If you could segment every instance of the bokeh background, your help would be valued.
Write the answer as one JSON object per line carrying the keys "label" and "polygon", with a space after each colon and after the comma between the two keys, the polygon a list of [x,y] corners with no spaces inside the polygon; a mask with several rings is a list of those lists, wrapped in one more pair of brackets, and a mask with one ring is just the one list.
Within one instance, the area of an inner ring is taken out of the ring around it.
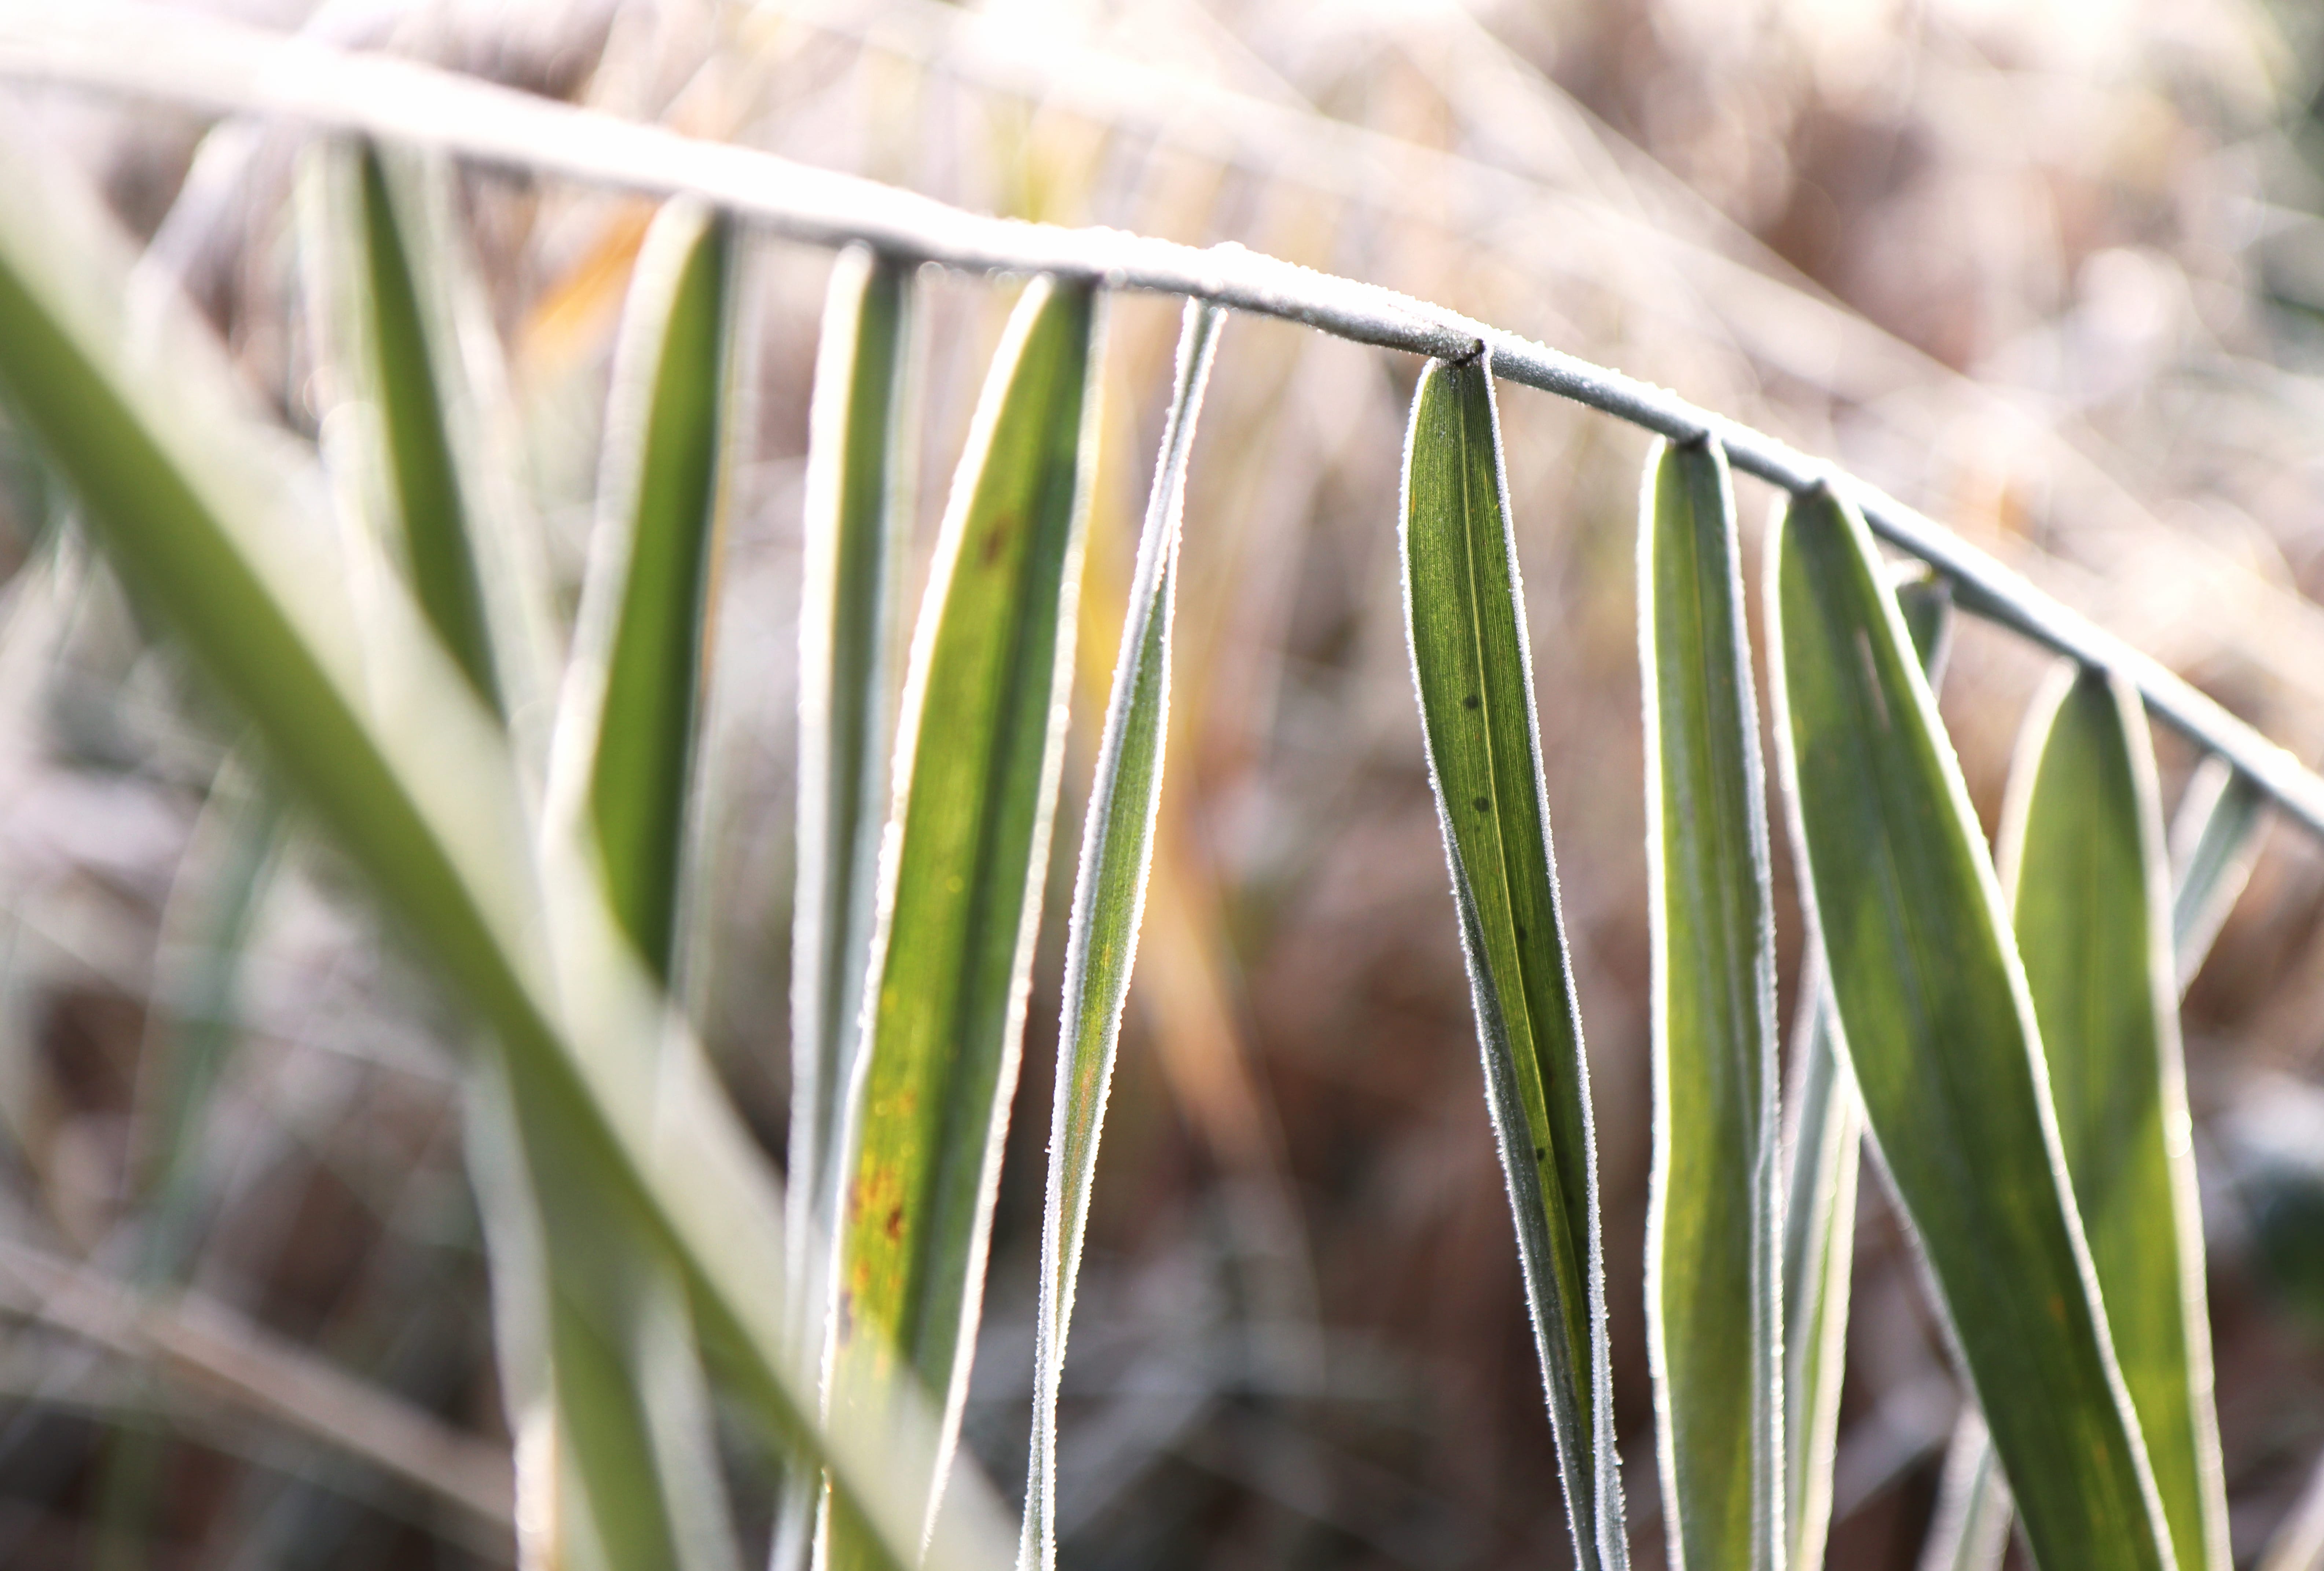
{"label": "bokeh background", "polygon": [[[2306,758],[2324,757],[2324,15],[2255,0],[237,0],[211,9],[863,173],[980,210],[1223,242],[1383,282],[1636,374],[1827,455],[1946,522],[2180,671]],[[1393,525],[1406,403],[1418,367],[1281,323],[1228,326],[1194,454],[1177,632],[1176,705],[1157,864],[1105,1143],[1065,1395],[1061,1480],[1065,1563],[1078,1567],[1501,1567],[1567,1562],[1563,1516],[1406,666]],[[507,1564],[487,1280],[463,1163],[457,1017],[276,796],[235,720],[144,628],[12,437],[0,437],[0,1566],[369,1567]],[[1639,1285],[1647,1145],[1646,971],[1633,559],[1643,434],[1545,395],[1507,388],[1501,404],[1528,598],[1548,789],[1594,1074],[1619,1419],[1641,1564],[1663,1554]],[[2187,1008],[2218,1384],[2238,1563],[2250,1563],[2305,1487],[2324,1447],[2324,856],[2297,831],[2272,832]],[[689,986],[707,1041],[770,1153],[786,1129],[790,779],[805,409],[826,256],[757,248],[755,429],[727,540],[708,730],[697,954]],[[317,422],[296,239],[300,134],[0,85],[0,156],[70,161],[147,247],[141,288],[183,288],[261,395],[310,438]],[[1114,303],[1105,359],[1103,442],[1058,856],[969,1416],[969,1447],[1006,1493],[1021,1478],[1062,923],[1096,723],[1167,390],[1176,307]],[[569,185],[472,170],[461,181],[471,249],[493,307],[541,528],[567,595],[576,585],[597,464],[597,427],[621,293],[649,210]],[[1913,1565],[1959,1400],[1907,1243],[1877,1183],[1863,1197],[1831,1563],[1845,1571]],[[923,554],[1012,289],[933,275],[927,289],[917,541]],[[1943,704],[1988,829],[2017,726],[2045,659],[2009,637],[1964,624]],[[2174,737],[2159,739],[2168,806],[2195,760]],[[1743,482],[1749,574],[1770,495]],[[738,1454],[738,1496],[763,1519],[769,1486]],[[1787,999],[1799,933],[1784,871]]]}

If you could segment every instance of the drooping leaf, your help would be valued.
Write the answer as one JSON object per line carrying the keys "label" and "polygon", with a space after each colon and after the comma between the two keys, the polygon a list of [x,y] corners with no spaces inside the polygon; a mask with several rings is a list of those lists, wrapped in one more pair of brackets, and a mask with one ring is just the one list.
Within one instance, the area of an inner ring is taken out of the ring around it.
{"label": "drooping leaf", "polygon": [[1707,441],[1660,447],[1650,464],[1641,512],[1638,597],[1645,740],[1655,1116],[1646,1250],[1648,1348],[1655,1385],[1658,1449],[1674,1566],[1772,1568],[1783,1565],[1782,1352],[1774,932],[1764,787],[1732,494],[1723,452]]}
{"label": "drooping leaf", "polygon": [[2037,702],[2016,754],[1998,857],[2040,1033],[2062,1149],[2124,1382],[2136,1413],[2181,1568],[2227,1566],[2226,1504],[2211,1386],[2201,1228],[2176,1009],[2177,973],[2169,931],[2169,876],[2144,710],[2126,684],[2067,666]]}
{"label": "drooping leaf", "polygon": [[709,604],[726,469],[722,456],[733,403],[731,322],[735,251],[730,222],[691,202],[672,202],[657,216],[638,261],[616,356],[606,424],[606,457],[574,659],[553,751],[552,783],[586,773],[588,813],[614,909],[650,969],[667,983],[673,972]]}
{"label": "drooping leaf", "polygon": [[[827,1240],[837,1225],[841,1123],[853,1068],[873,921],[891,728],[890,667],[899,611],[902,533],[909,514],[905,416],[913,265],[857,248],[843,253],[833,268],[822,329],[811,414],[801,606],[797,878],[793,912],[789,1223],[793,1276],[802,1324],[820,1329],[829,1308]],[[788,1479],[778,1510],[774,1567],[794,1571],[807,1562],[819,1482],[797,1475]]]}
{"label": "drooping leaf", "polygon": [[[1820,1571],[1830,1526],[1840,1394],[1843,1383],[1863,1123],[1860,1102],[1832,1039],[1828,981],[1820,951],[1811,943],[1799,989],[1795,1080],[1787,1098],[1790,1160],[1784,1227],[1785,1444],[1789,1571]],[[1932,691],[1940,682],[1951,632],[1951,597],[1947,581],[1924,573],[1895,586],[1900,611]]]}
{"label": "drooping leaf", "polygon": [[1034,1411],[1019,1571],[1050,1571],[1055,1564],[1056,1408],[1099,1139],[1144,906],[1167,732],[1171,631],[1185,479],[1201,402],[1223,315],[1217,308],[1189,301],[1185,310],[1174,397],[1157,463],[1094,776],[1068,934],[1062,1017],[1065,1024],[1054,1099],[1036,1349]]}
{"label": "drooping leaf", "polygon": [[1784,519],[1768,579],[1782,749],[1811,919],[1830,966],[1836,1025],[1882,1158],[1923,1252],[2044,1571],[2171,1565],[2155,1487],[2112,1353],[2084,1238],[2068,1193],[2038,1028],[1989,861],[1955,760],[1864,524],[1850,504],[1821,488],[1794,499]]}
{"label": "drooping leaf", "polygon": [[[989,376],[947,506],[906,677],[890,838],[871,966],[870,1034],[859,1061],[841,1221],[831,1410],[879,1421],[875,1404],[899,1374],[917,1380],[942,1406],[941,1448],[935,1471],[904,1482],[936,1509],[964,1400],[1006,1120],[1019,1066],[1027,991],[1062,756],[1095,394],[1092,366],[1099,301],[1091,287],[1036,279],[1019,302]],[[832,1517],[830,1565],[845,1571],[861,1562],[859,1534],[844,1511]]]}
{"label": "drooping leaf", "polygon": [[[174,311],[161,317],[155,347],[134,355],[122,338],[120,242],[91,197],[56,169],[0,161],[0,396],[78,497],[98,540],[219,690],[243,706],[286,786],[340,842],[396,916],[494,1030],[535,1171],[595,1173],[612,1199],[599,1224],[676,1266],[705,1337],[729,1368],[739,1410],[828,1468],[836,1498],[875,1526],[886,1564],[998,1565],[1006,1539],[988,1493],[955,1485],[959,1505],[923,1556],[921,1502],[897,1487],[897,1457],[933,1456],[936,1426],[908,1391],[878,1438],[816,1420],[815,1381],[786,1322],[779,1189],[690,1035],[633,957],[575,847],[531,834],[520,771],[494,722],[406,594],[359,556],[364,544],[311,526],[324,492],[293,444],[258,423],[198,327]],[[373,615],[354,618],[344,586],[350,571],[384,579]]]}
{"label": "drooping leaf", "polygon": [[1480,1036],[1488,1098],[1502,1158],[1578,1558],[1594,1571],[1628,1565],[1618,1458],[1614,1443],[1595,1157],[1587,1068],[1560,915],[1524,619],[1488,357],[1429,364],[1416,389],[1406,454],[1401,529],[1407,625],[1416,689]]}

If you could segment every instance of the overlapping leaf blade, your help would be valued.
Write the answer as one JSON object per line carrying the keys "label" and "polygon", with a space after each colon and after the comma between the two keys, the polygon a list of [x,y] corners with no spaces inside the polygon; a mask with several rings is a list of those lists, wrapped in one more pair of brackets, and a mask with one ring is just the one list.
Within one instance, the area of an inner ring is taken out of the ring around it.
{"label": "overlapping leaf blade", "polygon": [[1488,356],[1457,363],[1431,363],[1417,387],[1406,445],[1401,528],[1408,636],[1418,699],[1480,1035],[1488,1097],[1503,1161],[1577,1555],[1593,1571],[1628,1565],[1618,1465],[1613,1434],[1595,1157],[1586,1061],[1565,949],[1541,775],[1529,658]]}
{"label": "overlapping leaf blade", "polygon": [[812,1386],[784,1324],[779,1194],[683,1024],[672,1020],[570,848],[530,833],[520,773],[493,721],[402,592],[390,585],[359,629],[341,590],[362,540],[334,544],[297,515],[318,508],[322,490],[286,443],[254,425],[199,331],[174,314],[161,322],[162,367],[131,358],[119,339],[120,245],[88,194],[17,163],[0,168],[0,392],[79,497],[110,556],[219,686],[247,711],[275,766],[495,1030],[537,1172],[598,1173],[617,1202],[600,1219],[677,1265],[696,1316],[731,1368],[741,1408],[828,1466],[836,1496],[876,1526],[884,1562],[991,1566],[998,1535],[989,1496],[955,1487],[961,1507],[923,1557],[919,1502],[896,1486],[896,1457],[933,1455],[934,1426],[906,1392],[879,1440],[816,1424]]}
{"label": "overlapping leaf blade", "polygon": [[1658,1449],[1674,1566],[1768,1568],[1783,1564],[1782,1350],[1774,933],[1764,788],[1732,495],[1724,455],[1708,440],[1662,447],[1650,462],[1641,511],[1638,584],[1645,730],[1655,1118],[1646,1254],[1648,1349],[1655,1383]]}
{"label": "overlapping leaf blade", "polygon": [[1829,961],[1839,1031],[1884,1162],[1922,1245],[2044,1571],[2171,1565],[2153,1483],[2113,1359],[2083,1238],[2068,1197],[2034,1011],[1966,791],[1864,525],[1850,505],[1821,488],[1793,500],[1772,556],[1769,588],[1784,767],[1814,926]]}
{"label": "overlapping leaf blade", "polygon": [[2169,931],[2169,885],[2156,783],[2143,708],[2127,686],[2098,672],[2066,669],[2036,704],[2015,765],[1999,859],[2042,1041],[2062,1150],[2112,1335],[2113,1348],[2143,1435],[2180,1566],[2227,1566],[2226,1506],[2210,1378],[2201,1235],[2176,1006],[2176,968]]}
{"label": "overlapping leaf blade", "polygon": [[[834,1414],[866,1416],[902,1371],[944,1404],[936,1471],[906,1481],[935,1507],[964,1399],[1007,1114],[1018,1070],[1028,978],[1062,755],[1096,391],[1092,366],[1099,301],[1091,287],[1038,279],[1027,289],[994,362],[950,498],[908,672],[871,990],[844,1192],[830,1399]],[[830,1564],[844,1571],[862,1561],[860,1533],[843,1511],[833,1517]]]}
{"label": "overlapping leaf blade", "polygon": [[[872,942],[891,725],[890,666],[898,617],[903,532],[908,515],[905,428],[913,264],[853,248],[837,259],[829,285],[812,403],[801,611],[797,875],[793,922],[789,1235],[800,1323],[820,1333],[829,1309],[829,1240],[837,1224],[841,1126],[860,1033],[862,987]],[[787,1480],[779,1511],[773,1566],[786,1571],[806,1565],[816,1508],[817,1481],[797,1475]]]}
{"label": "overlapping leaf blade", "polygon": [[[1820,951],[1812,943],[1799,988],[1795,1082],[1787,1100],[1790,1158],[1784,1226],[1784,1434],[1789,1571],[1819,1571],[1830,1527],[1840,1392],[1843,1383],[1863,1124],[1860,1101],[1831,1036],[1828,978]],[[1943,579],[1923,573],[1895,586],[1899,610],[1932,691],[1938,684],[1950,642],[1953,602]]]}
{"label": "overlapping leaf blade", "polygon": [[673,973],[710,589],[727,465],[720,461],[734,396],[729,353],[734,257],[731,222],[691,202],[675,202],[659,213],[641,253],[624,320],[607,421],[607,457],[573,665],[553,752],[553,770],[578,779],[586,769],[587,810],[614,909],[650,968],[667,983]]}
{"label": "overlapping leaf blade", "polygon": [[1171,633],[1185,480],[1202,399],[1223,315],[1217,308],[1189,301],[1185,308],[1172,406],[1163,436],[1141,537],[1092,792],[1069,929],[1062,1014],[1064,1027],[1054,1098],[1036,1350],[1034,1410],[1019,1571],[1048,1571],[1055,1566],[1056,1407],[1101,1130],[1143,912],[1167,734]]}

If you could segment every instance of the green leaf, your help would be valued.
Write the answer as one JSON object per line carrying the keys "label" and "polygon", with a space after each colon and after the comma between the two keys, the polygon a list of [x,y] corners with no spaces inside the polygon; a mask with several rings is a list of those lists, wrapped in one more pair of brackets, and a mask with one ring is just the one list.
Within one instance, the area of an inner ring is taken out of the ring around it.
{"label": "green leaf", "polygon": [[2211,1384],[2200,1221],[2176,1007],[2176,969],[2169,932],[2170,889],[2158,795],[2143,706],[2126,683],[2066,664],[2034,708],[2014,766],[1998,857],[2046,1060],[2060,1139],[2124,1382],[2136,1412],[2180,1566],[2225,1568],[2228,1563],[2225,1495]]}
{"label": "green leaf", "polygon": [[366,144],[356,152],[363,275],[358,297],[367,310],[365,345],[372,358],[370,381],[383,428],[401,550],[410,583],[424,616],[486,703],[498,710],[503,703],[475,559],[470,547],[466,505],[447,427],[413,266],[378,151]]}
{"label": "green leaf", "polygon": [[1829,961],[1839,1033],[1884,1162],[1925,1255],[2043,1571],[2172,1565],[2152,1476],[2112,1355],[2086,1244],[2070,1200],[2034,1009],[1966,789],[1864,524],[1851,505],[1821,488],[1794,498],[1784,517],[1768,578],[1781,748],[1811,920]]}
{"label": "green leaf", "polygon": [[727,465],[722,460],[732,408],[733,243],[731,222],[690,201],[671,202],[657,215],[639,256],[616,355],[607,419],[607,455],[567,692],[554,747],[552,782],[586,758],[588,807],[613,908],[650,969],[667,983],[674,969],[686,833],[710,594]]}
{"label": "green leaf", "polygon": [[1732,495],[1724,454],[1709,441],[1662,446],[1649,462],[1639,533],[1638,611],[1644,708],[1655,1115],[1646,1248],[1648,1351],[1655,1379],[1659,1457],[1674,1567],[1774,1567],[1783,1565],[1782,1354],[1774,934],[1764,788]]}
{"label": "green leaf", "polygon": [[[1828,980],[1821,951],[1812,942],[1803,970],[1797,1012],[1796,1084],[1785,1098],[1793,1123],[1787,1140],[1791,1163],[1785,1204],[1784,1272],[1786,1496],[1790,1571],[1819,1571],[1830,1527],[1840,1401],[1843,1383],[1863,1123],[1859,1098],[1833,1043]],[[1948,581],[1924,572],[1895,586],[1898,603],[1917,656],[1934,690],[1950,646],[1952,604]]]}
{"label": "green leaf", "polygon": [[1055,1089],[1036,1351],[1034,1409],[1019,1571],[1049,1571],[1056,1562],[1055,1512],[1056,1408],[1099,1140],[1144,905],[1167,732],[1171,631],[1185,478],[1222,311],[1191,300],[1185,308],[1174,398],[1157,461],[1093,780],[1068,934],[1062,1014],[1065,1027]]}
{"label": "green leaf", "polygon": [[[853,247],[835,262],[823,322],[811,413],[799,640],[800,695],[796,887],[792,917],[792,1073],[788,1190],[791,1268],[803,1325],[821,1329],[829,1309],[827,1240],[837,1225],[842,1124],[861,1031],[862,995],[872,934],[891,728],[891,657],[900,602],[901,556],[908,517],[906,408],[915,264]],[[819,1493],[817,1480],[794,1474],[779,1504],[774,1565],[779,1571],[806,1565]]]}
{"label": "green leaf", "polygon": [[[816,1422],[816,1380],[786,1319],[779,1190],[695,1042],[632,955],[577,849],[558,834],[535,838],[519,769],[493,717],[359,533],[342,539],[311,526],[325,491],[297,446],[258,423],[213,345],[181,312],[165,311],[136,356],[123,341],[121,242],[92,197],[55,168],[0,161],[0,396],[75,492],[115,566],[162,617],[218,688],[244,706],[282,779],[371,878],[383,901],[493,1027],[536,1173],[594,1173],[612,1199],[598,1224],[676,1267],[706,1342],[724,1360],[739,1410],[829,1469],[835,1498],[875,1525],[887,1565],[998,1566],[1007,1537],[988,1493],[967,1486],[924,1556],[921,1501],[898,1486],[897,1466],[936,1453],[936,1425],[905,1391],[879,1437]],[[352,576],[377,586],[366,616],[355,618],[346,587]]]}
{"label": "green leaf", "polygon": [[2190,776],[2173,820],[2169,841],[2174,877],[2172,929],[2179,991],[2182,996],[2200,969],[2255,866],[2267,820],[2265,797],[2251,781],[2218,755],[2208,755]]}
{"label": "green leaf", "polygon": [[[950,499],[911,653],[899,731],[893,839],[870,972],[877,979],[851,1116],[855,1122],[841,1226],[831,1410],[878,1422],[877,1405],[901,1371],[943,1403],[937,1466],[904,1483],[936,1505],[958,1428],[982,1300],[986,1251],[1006,1122],[1019,1066],[1026,997],[1061,763],[1096,399],[1093,368],[1098,302],[1092,288],[1040,278],[1027,288],[989,375]],[[859,1531],[840,1511],[833,1517],[830,1565],[846,1571],[861,1560]]]}
{"label": "green leaf", "polygon": [[1540,769],[1538,730],[1489,360],[1430,363],[1416,389],[1405,458],[1401,535],[1407,625],[1416,689],[1480,1036],[1488,1098],[1503,1162],[1578,1558],[1594,1571],[1628,1564],[1618,1456],[1614,1443],[1594,1144],[1584,1050],[1564,943]]}

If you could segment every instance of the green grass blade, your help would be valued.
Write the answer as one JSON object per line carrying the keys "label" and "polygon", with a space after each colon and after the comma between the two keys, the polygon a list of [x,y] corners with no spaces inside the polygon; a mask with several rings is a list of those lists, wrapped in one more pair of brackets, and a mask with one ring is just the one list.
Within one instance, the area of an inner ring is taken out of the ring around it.
{"label": "green grass blade", "polygon": [[1628,1564],[1612,1416],[1595,1157],[1585,1056],[1564,942],[1540,770],[1537,722],[1489,364],[1485,358],[1457,363],[1431,362],[1416,388],[1405,460],[1401,535],[1408,632],[1416,684],[1482,1046],[1487,1090],[1515,1216],[1519,1251],[1579,1561],[1596,1571]]}
{"label": "green grass blade", "polygon": [[[844,1119],[861,1030],[862,994],[874,922],[892,723],[890,668],[900,602],[901,553],[909,516],[907,405],[915,263],[852,248],[835,261],[828,290],[812,404],[800,631],[800,691],[796,888],[793,910],[790,1242],[800,1323],[820,1348],[830,1308],[828,1241],[837,1227]],[[819,1497],[818,1480],[795,1471],[779,1501],[773,1567],[795,1571],[807,1564]]]}
{"label": "green grass blade", "polygon": [[2180,1566],[2223,1571],[2228,1563],[2223,1472],[2212,1402],[2200,1224],[2176,1007],[2176,967],[2169,936],[2169,879],[2156,781],[2143,707],[2126,684],[2066,666],[2034,708],[2014,766],[1998,857],[2047,1063],[2061,1144],[2122,1375],[2139,1420]]}
{"label": "green grass blade", "polygon": [[[1811,943],[1800,987],[1796,1083],[1785,1099],[1793,1120],[1784,1228],[1785,1430],[1789,1571],[1819,1571],[1830,1527],[1840,1392],[1843,1384],[1863,1125],[1860,1101],[1832,1038],[1828,980],[1820,951]],[[1952,603],[1947,581],[1925,573],[1895,586],[1898,602],[1910,639],[1933,690],[1939,683],[1950,637]]]}
{"label": "green grass blade", "polygon": [[954,1484],[959,1505],[923,1556],[921,1501],[897,1484],[898,1461],[935,1454],[936,1423],[907,1390],[879,1437],[816,1422],[816,1382],[786,1321],[779,1190],[694,1041],[635,959],[576,847],[531,833],[520,773],[494,721],[391,574],[359,626],[342,589],[362,544],[311,527],[324,491],[292,445],[255,421],[213,346],[182,314],[164,314],[152,352],[134,358],[121,338],[122,243],[88,190],[22,161],[0,163],[0,396],[70,486],[109,557],[220,690],[245,710],[281,779],[367,875],[383,902],[494,1029],[529,1148],[600,1177],[611,1199],[599,1221],[676,1266],[702,1333],[730,1374],[738,1410],[829,1469],[836,1497],[876,1528],[885,1564],[998,1567],[1010,1537],[987,1491]]}
{"label": "green grass blade", "polygon": [[2172,909],[2172,928],[2179,990],[2182,995],[2194,978],[2254,868],[2266,822],[2266,799],[2248,780],[2220,757],[2208,755],[2190,777],[2172,822],[2169,843],[2175,883]]}
{"label": "green grass blade", "polygon": [[1139,551],[1092,791],[1068,934],[1062,1018],[1065,1024],[1054,1096],[1028,1484],[1019,1561],[1020,1571],[1050,1571],[1056,1561],[1055,1515],[1056,1407],[1101,1130],[1143,911],[1167,735],[1171,628],[1176,593],[1176,565],[1185,473],[1223,312],[1190,301],[1185,310],[1173,403],[1162,439]]}
{"label": "green grass blade", "polygon": [[[907,521],[905,408],[914,264],[852,249],[835,263],[823,326],[811,417],[800,635],[801,695],[792,974],[793,1100],[789,1153],[794,1242],[832,1233],[836,1222],[838,1135],[853,1066],[873,921],[890,734],[890,666],[899,603],[900,556]],[[803,1279],[822,1263],[801,1261],[802,1291],[822,1299]]]}
{"label": "green grass blade", "polygon": [[1820,490],[1794,499],[1784,518],[1768,579],[1783,759],[1812,923],[1829,961],[1839,1032],[1886,1170],[1923,1251],[2044,1571],[2172,1565],[2151,1473],[2109,1346],[2086,1243],[2069,1199],[2034,1009],[1965,786],[1861,518],[1847,503]]}
{"label": "green grass blade", "polygon": [[1643,674],[1655,1112],[1646,1251],[1648,1349],[1655,1379],[1658,1451],[1674,1566],[1772,1568],[1783,1565],[1782,1351],[1774,933],[1764,788],[1732,492],[1723,453],[1708,441],[1660,447],[1649,463],[1642,506],[1638,574],[1640,657]]}
{"label": "green grass blade", "polygon": [[656,217],[641,253],[624,315],[607,418],[607,454],[573,666],[553,751],[551,796],[569,799],[572,778],[586,768],[587,807],[613,908],[650,969],[667,983],[673,971],[705,645],[725,474],[724,449],[734,404],[731,353],[735,252],[731,223],[688,201],[668,204]]}
{"label": "green grass blade", "polygon": [[417,278],[379,152],[368,144],[355,152],[364,308],[373,391],[383,431],[401,553],[411,589],[427,620],[487,705],[501,710],[502,695],[458,470],[447,429]]}
{"label": "green grass blade", "polygon": [[[1091,288],[1037,279],[1019,302],[987,381],[950,499],[911,655],[899,731],[893,852],[873,946],[871,1030],[859,1069],[843,1217],[831,1398],[834,1413],[862,1413],[902,1373],[942,1402],[942,1447],[935,1471],[909,1482],[936,1509],[964,1400],[1007,1116],[1018,1070],[1026,999],[1062,755],[1096,397],[1093,363],[1099,301]],[[833,1518],[831,1565],[844,1571],[859,1563],[858,1532],[843,1511]]]}

